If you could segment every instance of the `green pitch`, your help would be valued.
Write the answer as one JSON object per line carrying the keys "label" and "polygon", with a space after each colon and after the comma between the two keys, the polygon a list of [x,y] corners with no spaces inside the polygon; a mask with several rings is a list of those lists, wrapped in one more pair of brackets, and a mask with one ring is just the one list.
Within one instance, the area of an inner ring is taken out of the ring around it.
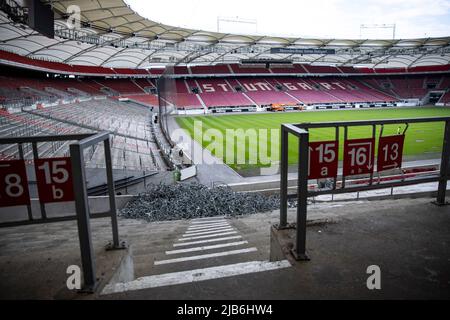
{"label": "green pitch", "polygon": [[[281,124],[286,123],[321,122],[334,122],[343,121],[431,117],[450,116],[450,108],[421,107],[416,108],[379,109],[305,112],[258,114],[248,114],[212,116],[178,117],[176,122],[194,138],[194,121],[201,121],[201,128],[203,135],[209,129],[217,129],[209,132],[216,133],[220,132],[223,137],[211,135],[209,141],[204,141],[201,135],[197,131],[196,140],[202,143],[203,147],[208,149],[216,156],[223,159],[228,165],[237,170],[254,167],[268,166],[266,162],[258,159],[256,164],[252,160],[256,150],[266,154],[273,161],[279,161],[279,140],[276,134],[271,135],[270,129],[280,129]],[[438,157],[442,149],[444,123],[420,123],[411,125],[406,133],[404,152],[406,156]],[[227,129],[255,129],[258,133],[257,141],[246,136],[245,143],[239,141],[236,137],[226,136]],[[335,129],[310,129],[310,141],[323,141],[335,139]],[[372,127],[355,127],[349,129],[349,139],[364,138],[370,138],[372,134]],[[292,165],[297,162],[297,151],[298,145],[294,137],[290,137],[289,161]],[[384,128],[383,136],[397,134],[399,125],[391,125]],[[342,161],[344,129],[340,131],[340,148],[339,157]],[[237,156],[241,151],[245,156],[245,163],[239,162]],[[217,143],[223,147],[223,152],[217,147]],[[377,140],[381,128],[377,127]],[[268,129],[267,133],[258,129]],[[215,147],[211,144],[211,140],[216,143]],[[406,126],[401,125],[401,130]],[[270,151],[278,150],[274,153]]]}

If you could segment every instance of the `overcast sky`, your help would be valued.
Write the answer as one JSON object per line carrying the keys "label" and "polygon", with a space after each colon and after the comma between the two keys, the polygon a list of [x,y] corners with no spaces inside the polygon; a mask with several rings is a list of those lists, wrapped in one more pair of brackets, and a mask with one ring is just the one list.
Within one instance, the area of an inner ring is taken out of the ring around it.
{"label": "overcast sky", "polygon": [[[286,36],[340,38],[352,38],[359,39],[361,34],[360,24],[396,24],[396,38],[405,38],[450,36],[450,0],[220,0],[159,0],[155,1],[141,0],[125,0],[136,12],[149,19],[166,24],[183,27],[213,31],[217,31],[218,17],[235,18],[251,20],[256,20],[258,23],[233,23],[222,21],[219,26],[221,32]],[[392,29],[363,29],[362,38],[392,38]]]}

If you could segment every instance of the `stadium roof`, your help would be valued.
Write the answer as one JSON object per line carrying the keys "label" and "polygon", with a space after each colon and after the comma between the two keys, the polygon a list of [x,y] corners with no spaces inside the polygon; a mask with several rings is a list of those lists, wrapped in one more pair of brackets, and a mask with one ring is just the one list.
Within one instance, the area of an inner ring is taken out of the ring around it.
{"label": "stadium roof", "polygon": [[[134,11],[122,0],[52,0],[42,1],[53,4],[55,15],[55,38],[51,39],[38,34],[24,25],[13,23],[3,11],[0,15],[0,49],[13,52],[29,57],[74,64],[111,67],[144,68],[171,63],[180,64],[210,64],[239,62],[243,59],[288,59],[298,63],[366,66],[371,67],[410,67],[424,65],[450,64],[450,37],[394,40],[297,38],[231,34],[203,31],[169,26],[144,18]],[[300,54],[292,53],[276,54],[269,52],[273,47],[297,49],[335,49],[336,54]],[[70,29],[66,23],[68,18],[67,8],[76,4],[81,10],[81,30]]]}

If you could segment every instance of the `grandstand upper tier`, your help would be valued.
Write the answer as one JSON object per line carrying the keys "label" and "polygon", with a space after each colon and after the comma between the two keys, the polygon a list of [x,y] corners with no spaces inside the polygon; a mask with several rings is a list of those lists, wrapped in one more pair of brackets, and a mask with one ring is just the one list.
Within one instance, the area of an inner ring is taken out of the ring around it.
{"label": "grandstand upper tier", "polygon": [[[150,68],[170,64],[180,65],[177,71],[181,73],[199,74],[258,73],[267,73],[267,68],[256,67],[251,70],[236,65],[246,59],[259,60],[264,59],[291,60],[295,65],[269,68],[271,73],[331,73],[335,72],[354,73],[353,67],[366,68],[366,72],[374,72],[372,68],[385,69],[385,72],[412,70],[420,71],[422,66],[437,66],[448,65],[450,60],[450,37],[413,39],[336,39],[302,38],[230,34],[189,29],[165,25],[145,18],[136,13],[122,0],[95,1],[87,0],[47,0],[42,2],[52,4],[55,15],[55,37],[50,39],[20,23],[14,14],[20,12],[22,0],[11,0],[2,2],[7,6],[18,2],[18,10],[7,10],[3,8],[0,14],[0,50],[16,53],[22,57],[42,60],[39,67],[48,67],[47,62],[55,62],[60,71],[72,72],[76,71],[87,74],[113,74],[147,75]],[[68,7],[74,5],[80,6],[80,28],[74,29],[68,25],[69,18]],[[307,51],[302,53],[299,49],[320,49],[315,52]],[[150,74],[157,74],[160,70],[151,70]],[[186,69],[182,65],[197,65]],[[228,68],[222,64],[231,64]]]}

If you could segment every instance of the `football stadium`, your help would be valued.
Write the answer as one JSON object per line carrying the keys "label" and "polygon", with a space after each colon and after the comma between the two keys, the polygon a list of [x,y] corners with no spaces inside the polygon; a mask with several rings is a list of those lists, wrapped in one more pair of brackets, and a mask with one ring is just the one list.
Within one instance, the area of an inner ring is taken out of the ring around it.
{"label": "football stadium", "polygon": [[176,300],[172,315],[221,316],[271,316],[274,311],[269,301],[256,305],[217,310],[185,302],[189,300],[402,299],[449,299],[450,284],[450,211],[446,199],[450,165],[450,2],[445,0],[434,3],[419,0],[406,3],[365,0],[358,4],[347,1],[284,1],[251,6],[232,1],[221,9],[202,1],[169,1],[162,3],[132,0],[0,0],[0,298],[8,300],[68,300],[115,299]]}

